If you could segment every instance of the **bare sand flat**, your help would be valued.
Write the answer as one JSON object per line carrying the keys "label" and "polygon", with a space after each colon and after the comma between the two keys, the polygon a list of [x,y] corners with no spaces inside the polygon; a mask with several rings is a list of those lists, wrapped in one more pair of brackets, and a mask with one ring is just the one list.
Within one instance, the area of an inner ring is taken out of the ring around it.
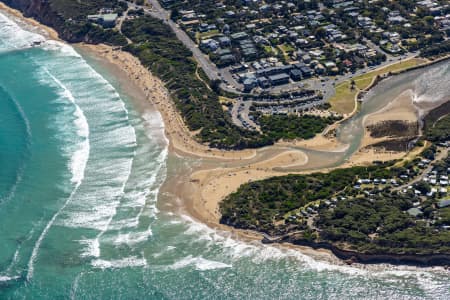
{"label": "bare sand flat", "polygon": [[285,146],[289,146],[293,145],[299,147],[306,148],[314,150],[322,151],[337,152],[341,152],[346,150],[348,146],[340,143],[334,138],[326,137],[320,134],[311,139],[307,140],[299,140],[295,141],[281,142],[277,143],[277,145]]}
{"label": "bare sand flat", "polygon": [[418,117],[418,110],[413,102],[413,91],[407,90],[402,93],[385,107],[374,113],[367,116],[364,121],[365,126],[371,125],[379,122],[391,120],[400,120],[404,121],[413,122],[417,121]]}
{"label": "bare sand flat", "polygon": [[417,108],[413,102],[413,93],[410,89],[402,93],[391,102],[385,107],[371,114],[366,116],[363,120],[363,124],[365,128],[365,132],[364,137],[361,144],[361,148],[363,148],[376,143],[390,139],[388,137],[384,137],[378,138],[371,137],[370,133],[367,129],[368,126],[379,124],[386,121],[418,122],[419,118],[419,112]]}

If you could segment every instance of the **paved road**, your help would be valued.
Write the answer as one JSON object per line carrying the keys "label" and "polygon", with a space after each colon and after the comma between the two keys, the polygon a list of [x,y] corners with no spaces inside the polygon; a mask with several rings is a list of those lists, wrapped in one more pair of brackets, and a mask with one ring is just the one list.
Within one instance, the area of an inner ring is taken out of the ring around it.
{"label": "paved road", "polygon": [[[219,69],[209,60],[208,56],[204,54],[186,33],[185,31],[180,28],[177,24],[170,19],[170,12],[164,9],[157,0],[146,0],[151,4],[152,8],[151,10],[144,7],[141,7],[148,13],[152,16],[161,20],[166,24],[169,25],[180,41],[192,52],[194,57],[210,80],[221,80],[221,76],[219,76]],[[241,93],[237,89],[222,82],[221,87],[223,90],[235,93]]]}

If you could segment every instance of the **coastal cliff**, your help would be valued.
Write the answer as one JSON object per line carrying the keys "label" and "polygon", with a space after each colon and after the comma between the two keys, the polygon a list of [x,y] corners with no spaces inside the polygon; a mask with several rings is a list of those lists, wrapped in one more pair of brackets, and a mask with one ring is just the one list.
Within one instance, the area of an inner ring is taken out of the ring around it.
{"label": "coastal cliff", "polygon": [[[22,12],[24,16],[32,18],[43,24],[52,28],[56,31],[61,39],[71,43],[77,43],[82,42],[94,44],[103,43],[114,45],[126,45],[126,40],[121,34],[114,30],[106,30],[98,26],[88,23],[83,19],[79,19],[66,16],[62,13],[67,13],[54,8],[50,0],[0,0],[6,5]],[[95,9],[92,13],[96,13]]]}
{"label": "coastal cliff", "polygon": [[323,249],[330,250],[334,255],[350,264],[355,263],[371,264],[386,263],[397,265],[431,266],[450,266],[450,254],[424,254],[426,255],[418,254],[394,254],[386,253],[372,254],[364,253],[352,250],[346,250],[328,242],[315,242],[291,236],[287,236],[277,239],[271,239],[267,237],[263,238],[262,243],[268,244],[275,243],[290,243],[299,246],[304,246],[316,249]]}
{"label": "coastal cliff", "polygon": [[45,25],[54,28],[58,33],[61,38],[70,42],[81,42],[80,37],[76,37],[73,33],[66,28],[64,18],[51,8],[50,2],[46,0],[2,0],[5,4],[22,12],[24,16],[36,19],[36,20]]}

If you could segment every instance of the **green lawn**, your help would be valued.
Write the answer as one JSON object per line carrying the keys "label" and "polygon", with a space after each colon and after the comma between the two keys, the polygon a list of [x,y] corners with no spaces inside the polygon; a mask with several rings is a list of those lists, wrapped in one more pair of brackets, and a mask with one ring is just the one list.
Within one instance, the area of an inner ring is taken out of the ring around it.
{"label": "green lawn", "polygon": [[347,114],[352,112],[354,108],[355,102],[354,100],[358,89],[351,89],[350,81],[344,81],[344,82],[336,86],[335,91],[335,95],[330,99],[331,109],[336,112],[342,114]]}

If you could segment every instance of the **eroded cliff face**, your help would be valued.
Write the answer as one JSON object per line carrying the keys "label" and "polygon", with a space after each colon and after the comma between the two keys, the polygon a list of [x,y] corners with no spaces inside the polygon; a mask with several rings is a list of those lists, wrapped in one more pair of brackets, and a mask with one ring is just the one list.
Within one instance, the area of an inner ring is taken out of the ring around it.
{"label": "eroded cliff face", "polygon": [[51,27],[57,31],[60,38],[68,42],[75,43],[79,42],[94,43],[105,42],[96,36],[100,29],[94,28],[88,24],[76,23],[69,20],[65,20],[58,12],[53,9],[49,0],[0,0],[3,3],[22,12],[25,17],[30,17],[47,26]]}
{"label": "eroded cliff face", "polygon": [[53,11],[48,0],[0,0],[7,5],[20,11],[24,14],[24,16],[33,18],[45,25],[49,26],[53,28],[64,38],[63,35],[64,20]]}

